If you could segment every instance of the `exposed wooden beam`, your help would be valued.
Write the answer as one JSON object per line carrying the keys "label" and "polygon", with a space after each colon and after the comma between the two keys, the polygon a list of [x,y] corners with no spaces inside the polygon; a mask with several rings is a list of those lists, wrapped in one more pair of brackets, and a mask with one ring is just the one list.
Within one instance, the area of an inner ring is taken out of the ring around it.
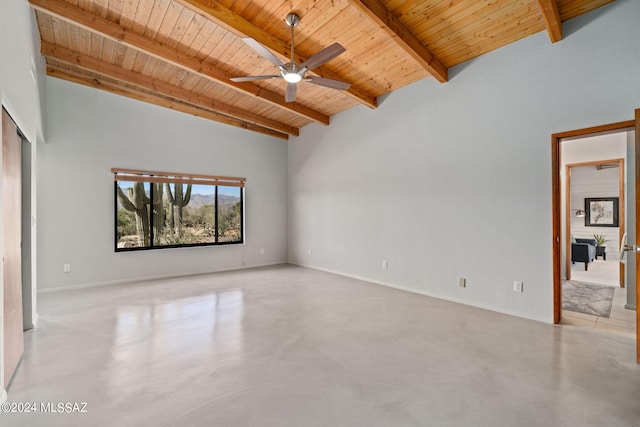
{"label": "exposed wooden beam", "polygon": [[[291,51],[290,46],[288,42],[284,42],[258,27],[218,2],[217,0],[175,0],[179,3],[193,11],[206,17],[231,32],[241,37],[251,37],[277,54],[281,55],[281,59],[285,59],[286,63],[290,57]],[[371,108],[377,108],[377,98],[357,86],[352,84],[345,94],[358,102]],[[344,79],[325,65],[313,69],[313,73],[322,77],[340,80]],[[296,62],[301,63],[308,58],[295,51]]]}
{"label": "exposed wooden beam", "polygon": [[56,60],[82,68],[88,71],[103,75],[159,94],[170,98],[174,98],[200,108],[206,109],[278,131],[296,136],[299,136],[299,129],[246,111],[221,102],[215,99],[198,94],[150,77],[94,58],[66,48],[42,41],[41,46],[41,53]]}
{"label": "exposed wooden beam", "polygon": [[286,134],[249,123],[214,112],[163,97],[156,94],[130,88],[123,85],[69,70],[53,65],[47,65],[47,75],[105,91],[178,111],[248,130],[285,140],[288,140],[288,135]]}
{"label": "exposed wooden beam", "polygon": [[448,69],[416,38],[397,17],[390,12],[379,0],[351,0],[351,2],[360,12],[371,20],[389,35],[397,44],[400,47],[411,56],[434,77],[440,82],[443,83],[448,81]]}
{"label": "exposed wooden beam", "polygon": [[229,80],[230,76],[218,67],[182,53],[157,41],[138,34],[116,23],[86,11],[79,7],[61,0],[29,0],[32,7],[103,36],[116,42],[140,51],[215,82],[248,94],[293,113],[323,124],[329,125],[329,116],[298,103],[286,103],[282,95],[269,91],[251,83],[236,83]]}
{"label": "exposed wooden beam", "polygon": [[549,37],[552,43],[558,42],[563,39],[562,30],[562,23],[558,7],[557,0],[537,0]]}

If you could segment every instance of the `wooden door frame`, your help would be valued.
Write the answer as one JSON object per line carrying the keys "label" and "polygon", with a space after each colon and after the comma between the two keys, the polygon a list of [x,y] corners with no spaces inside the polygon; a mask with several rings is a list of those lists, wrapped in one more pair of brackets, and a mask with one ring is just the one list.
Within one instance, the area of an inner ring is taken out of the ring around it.
{"label": "wooden door frame", "polygon": [[[571,169],[575,167],[593,166],[600,165],[616,165],[619,170],[618,179],[619,205],[619,241],[620,243],[625,232],[625,177],[624,158],[615,158],[613,159],[601,160],[567,164],[565,166],[565,272],[566,280],[570,280],[571,276],[571,244],[570,240],[571,230],[571,192]],[[624,265],[620,262],[619,269],[619,286],[624,289],[625,283],[625,270]]]}
{"label": "wooden door frame", "polygon": [[[561,319],[561,245],[561,223],[562,219],[561,204],[561,182],[560,178],[561,160],[561,154],[560,150],[561,140],[567,138],[584,136],[614,132],[636,128],[636,147],[639,143],[638,138],[638,129],[636,126],[636,121],[640,122],[640,110],[636,110],[636,120],[632,120],[564,132],[552,134],[551,139],[552,169],[552,214],[553,278],[553,300],[554,324],[559,324]],[[640,183],[636,182],[636,196],[640,197]],[[640,167],[640,162],[637,155],[635,165],[637,171]],[[636,223],[640,217],[640,213],[636,213]],[[637,254],[637,259],[640,260],[640,255]],[[638,294],[636,291],[636,299],[638,299]],[[640,318],[636,317],[639,324]]]}

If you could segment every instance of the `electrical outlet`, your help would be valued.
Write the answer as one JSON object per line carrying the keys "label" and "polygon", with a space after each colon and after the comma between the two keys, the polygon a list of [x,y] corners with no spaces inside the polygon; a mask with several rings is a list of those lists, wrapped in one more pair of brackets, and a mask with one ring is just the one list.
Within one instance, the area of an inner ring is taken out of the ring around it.
{"label": "electrical outlet", "polygon": [[309,247],[308,251],[308,255],[311,255],[312,253],[312,251]]}
{"label": "electrical outlet", "polygon": [[521,281],[514,281],[513,286],[514,293],[515,292],[523,292],[523,282]]}
{"label": "electrical outlet", "polygon": [[63,267],[63,272],[65,273],[69,273],[71,272],[71,268],[70,264],[64,264]]}
{"label": "electrical outlet", "polygon": [[263,247],[262,249],[261,247],[260,252],[261,255],[264,254],[265,251]]}
{"label": "electrical outlet", "polygon": [[458,286],[463,288],[466,287],[466,278],[462,277],[459,277],[458,284]]}
{"label": "electrical outlet", "polygon": [[384,269],[388,269],[388,262],[387,260],[383,260],[382,263],[382,268]]}

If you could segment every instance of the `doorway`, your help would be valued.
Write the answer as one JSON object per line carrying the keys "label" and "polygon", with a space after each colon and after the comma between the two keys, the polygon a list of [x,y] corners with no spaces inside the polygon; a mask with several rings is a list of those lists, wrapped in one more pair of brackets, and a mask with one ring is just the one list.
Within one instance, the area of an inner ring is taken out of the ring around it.
{"label": "doorway", "polygon": [[[574,138],[598,135],[604,135],[617,132],[627,132],[631,136],[627,143],[632,149],[631,154],[626,156],[629,160],[627,180],[630,189],[629,194],[636,196],[635,201],[627,204],[630,209],[627,220],[638,226],[638,218],[635,214],[635,209],[640,201],[640,187],[636,178],[640,170],[640,162],[635,154],[638,150],[640,134],[640,110],[636,110],[635,120],[627,121],[566,132],[553,134],[551,139],[552,145],[552,210],[553,232],[552,238],[553,250],[553,297],[554,323],[559,324],[562,318],[562,282],[563,274],[566,274],[566,266],[563,266],[562,259],[563,245],[565,250],[562,228],[563,209],[562,200],[562,183],[561,179],[562,167],[561,145],[563,140]],[[636,282],[638,273],[634,270],[632,275],[627,269],[627,292],[629,292],[629,301],[633,302],[633,309],[637,306]],[[640,322],[637,310],[635,316],[636,330],[635,335],[636,347],[639,343],[637,326]],[[637,347],[637,360],[640,364],[640,347]],[[637,251],[635,256],[628,257],[635,259],[639,257]],[[567,208],[570,212],[571,206],[567,204]],[[629,309],[630,304],[626,304]],[[636,240],[634,236],[632,241]]]}
{"label": "doorway", "polygon": [[[619,248],[626,231],[625,216],[625,195],[626,191],[625,158],[601,159],[576,163],[569,163],[576,155],[586,158],[590,156],[602,157],[622,155],[626,157],[627,145],[625,132],[562,140],[561,152],[564,166],[564,189],[565,193],[564,214],[564,265],[565,269],[564,280],[592,284],[625,287],[625,265],[619,262]],[[616,199],[616,208],[615,215],[610,221],[592,222],[590,204],[598,204],[597,200]],[[593,240],[594,259],[584,259],[577,255],[584,255],[585,244],[575,242],[576,238],[582,241]]]}
{"label": "doorway", "polygon": [[[566,194],[564,207],[565,271],[562,283],[562,324],[613,334],[635,340],[635,312],[627,308],[628,297],[625,287],[625,265],[621,261],[619,255],[620,242],[625,233],[626,194],[625,181],[625,162],[628,139],[628,131],[563,140],[561,146],[564,168],[564,186]],[[577,155],[582,158],[592,157],[604,159],[577,163],[565,164]],[[597,212],[596,207],[617,208],[609,211],[609,216]],[[593,258],[584,258],[589,249],[592,253]],[[609,159],[613,156],[624,156],[625,158]]]}

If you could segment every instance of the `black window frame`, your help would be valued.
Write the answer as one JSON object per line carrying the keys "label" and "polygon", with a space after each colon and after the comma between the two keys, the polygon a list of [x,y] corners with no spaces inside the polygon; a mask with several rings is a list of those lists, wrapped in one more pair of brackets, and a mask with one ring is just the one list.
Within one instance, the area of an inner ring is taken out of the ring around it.
{"label": "black window frame", "polygon": [[[144,251],[150,250],[183,248],[188,247],[228,246],[229,245],[242,245],[245,241],[244,231],[245,227],[244,221],[245,217],[244,212],[244,195],[245,191],[243,178],[242,185],[231,185],[227,182],[222,182],[218,184],[209,184],[197,183],[201,185],[214,186],[215,201],[214,210],[215,225],[214,242],[161,245],[154,244],[154,209],[149,209],[149,246],[118,248],[118,182],[142,182],[150,185],[149,197],[150,201],[150,206],[153,206],[154,199],[153,188],[154,181],[150,179],[149,181],[138,179],[133,180],[128,176],[123,176],[119,179],[116,173],[114,181],[114,252],[121,252]],[[239,219],[240,236],[239,240],[219,242],[219,213],[220,207],[218,202],[219,196],[218,187],[229,187],[239,187],[240,200]],[[151,178],[154,175],[145,175]]]}

